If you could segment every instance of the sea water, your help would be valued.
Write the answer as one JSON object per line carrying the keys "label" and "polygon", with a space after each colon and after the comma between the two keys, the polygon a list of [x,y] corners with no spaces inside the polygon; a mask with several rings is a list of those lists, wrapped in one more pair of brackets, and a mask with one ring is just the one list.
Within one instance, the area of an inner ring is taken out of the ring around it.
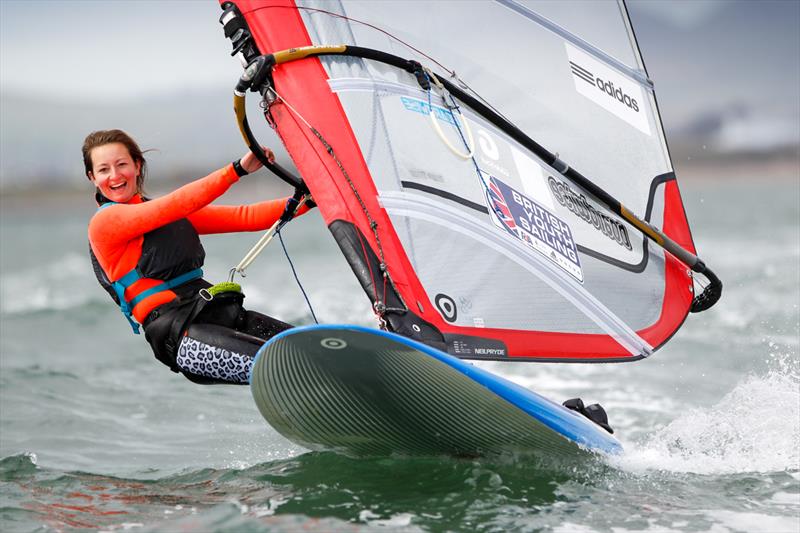
{"label": "sea water", "polygon": [[[578,396],[604,405],[626,450],[623,456],[546,468],[522,458],[484,459],[353,459],[329,453],[311,453],[285,440],[262,421],[246,387],[194,385],[159,364],[94,280],[87,254],[86,223],[94,208],[88,194],[75,197],[3,197],[0,223],[0,529],[4,531],[119,530],[152,531],[398,531],[709,532],[799,532],[800,528],[800,367],[798,363],[798,301],[800,297],[800,191],[797,176],[781,179],[762,175],[754,179],[685,179],[681,186],[698,250],[725,283],[724,297],[712,310],[690,317],[670,343],[646,361],[620,365],[480,364],[556,401]],[[285,229],[284,242],[320,321],[374,326],[368,302],[317,214],[309,214]],[[247,305],[301,325],[312,319],[278,241],[255,262],[244,281]],[[208,279],[222,280],[256,239],[256,234],[206,237]],[[233,200],[271,195],[249,181],[233,192]]]}

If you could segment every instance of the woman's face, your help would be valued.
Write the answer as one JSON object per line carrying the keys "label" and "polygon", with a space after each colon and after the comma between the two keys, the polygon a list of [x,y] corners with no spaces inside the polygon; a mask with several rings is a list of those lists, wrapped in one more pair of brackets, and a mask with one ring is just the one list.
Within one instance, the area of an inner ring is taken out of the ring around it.
{"label": "woman's face", "polygon": [[88,174],[95,185],[105,197],[114,202],[124,203],[131,199],[137,192],[137,180],[142,164],[134,162],[127,148],[122,143],[110,143],[93,148],[90,153],[92,164],[92,171]]}

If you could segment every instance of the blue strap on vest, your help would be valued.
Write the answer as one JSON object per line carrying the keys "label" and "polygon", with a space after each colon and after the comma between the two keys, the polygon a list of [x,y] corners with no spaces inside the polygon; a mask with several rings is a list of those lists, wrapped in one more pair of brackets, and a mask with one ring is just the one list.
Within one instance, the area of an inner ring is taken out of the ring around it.
{"label": "blue strap on vest", "polygon": [[135,268],[118,280],[111,283],[120,301],[120,308],[123,314],[126,318],[131,326],[134,334],[140,334],[140,327],[134,320],[132,316],[132,310],[139,303],[146,298],[153,295],[176,287],[193,280],[201,278],[203,274],[202,268],[198,268],[180,275],[172,279],[150,288],[142,292],[129,301],[125,299],[124,293],[128,287],[143,277],[138,270]]}
{"label": "blue strap on vest", "polygon": [[[134,334],[140,334],[140,327],[133,318],[132,313],[133,308],[139,303],[148,297],[153,295],[176,287],[193,280],[201,278],[203,274],[202,268],[198,268],[180,275],[172,279],[145,290],[129,301],[125,297],[125,292],[128,287],[143,277],[138,268],[134,268],[123,276],[118,280],[111,283],[118,297],[121,311],[131,326]],[[108,202],[99,206],[98,211],[116,203],[117,202]]]}

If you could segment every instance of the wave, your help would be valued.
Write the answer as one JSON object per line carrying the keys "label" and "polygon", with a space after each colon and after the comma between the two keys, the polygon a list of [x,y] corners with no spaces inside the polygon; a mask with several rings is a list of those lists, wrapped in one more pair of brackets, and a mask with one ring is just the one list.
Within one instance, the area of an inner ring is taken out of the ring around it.
{"label": "wave", "polygon": [[727,474],[757,472],[800,472],[800,449],[797,445],[800,440],[800,361],[795,353],[772,354],[771,369],[763,376],[750,375],[741,381],[713,407],[688,411],[638,444],[627,444],[625,454],[611,462],[624,470],[638,472],[654,470],[703,474]]}
{"label": "wave", "polygon": [[37,469],[37,464],[38,460],[36,454],[32,453],[21,453],[16,455],[5,457],[0,460],[0,480],[5,482],[20,479],[26,479],[33,475]]}
{"label": "wave", "polygon": [[[409,531],[440,530],[442,521],[456,527],[461,521],[489,526],[498,512],[530,506],[532,515],[538,514],[538,506],[549,506],[558,500],[557,485],[571,478],[566,472],[546,472],[524,462],[498,463],[440,458],[354,459],[330,453],[309,453],[296,457],[263,463],[244,469],[196,469],[154,479],[135,479],[78,471],[67,472],[36,465],[32,454],[21,454],[0,459],[0,486],[8,496],[4,512],[15,512],[14,525],[32,530],[38,524],[57,530],[68,528],[115,530],[137,527],[147,531],[229,531],[312,530],[384,531],[388,527]],[[512,525],[503,520],[494,529],[506,529]]]}
{"label": "wave", "polygon": [[88,257],[77,253],[69,253],[44,264],[40,264],[22,271],[4,272],[0,280],[0,312],[4,315],[14,315],[45,311],[60,311],[77,308],[88,304],[103,301],[104,293],[97,288]]}

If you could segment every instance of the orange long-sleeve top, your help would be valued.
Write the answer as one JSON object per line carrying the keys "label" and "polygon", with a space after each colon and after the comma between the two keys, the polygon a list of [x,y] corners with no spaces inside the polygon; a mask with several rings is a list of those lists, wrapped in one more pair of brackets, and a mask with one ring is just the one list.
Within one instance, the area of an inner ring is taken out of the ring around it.
{"label": "orange long-sleeve top", "polygon": [[[229,187],[240,179],[231,164],[204,177],[186,185],[165,196],[145,202],[138,194],[124,204],[116,204],[98,211],[89,222],[88,233],[91,248],[106,275],[113,283],[135,268],[141,256],[145,234],[162,226],[184,218],[188,219],[199,234],[207,234],[265,230],[272,226],[280,217],[284,210],[287,198],[274,199],[250,205],[228,206],[209,204],[227,191]],[[153,294],[137,304],[131,312],[140,324],[153,309],[177,298],[171,289]],[[142,278],[126,289],[126,300],[162,282],[155,279]],[[304,206],[299,215],[308,210]]]}

